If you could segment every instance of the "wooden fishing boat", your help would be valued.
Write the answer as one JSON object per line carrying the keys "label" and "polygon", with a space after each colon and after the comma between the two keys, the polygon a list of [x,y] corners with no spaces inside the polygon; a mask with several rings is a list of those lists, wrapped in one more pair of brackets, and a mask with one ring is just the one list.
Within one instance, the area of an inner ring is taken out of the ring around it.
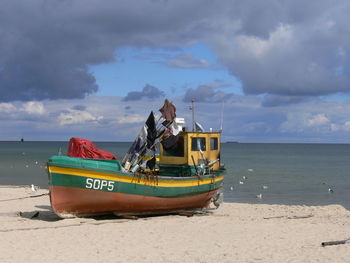
{"label": "wooden fishing boat", "polygon": [[149,169],[149,167],[143,169],[142,165],[130,167],[130,153],[123,161],[113,160],[81,158],[57,155],[50,158],[47,164],[49,177],[50,201],[54,212],[61,217],[95,215],[112,213],[120,215],[160,214],[202,209],[206,207],[211,203],[222,199],[222,189],[224,177],[222,173],[222,165],[220,161],[220,132],[210,132],[182,131],[176,135],[176,142],[169,147],[159,143],[159,161],[156,168]]}

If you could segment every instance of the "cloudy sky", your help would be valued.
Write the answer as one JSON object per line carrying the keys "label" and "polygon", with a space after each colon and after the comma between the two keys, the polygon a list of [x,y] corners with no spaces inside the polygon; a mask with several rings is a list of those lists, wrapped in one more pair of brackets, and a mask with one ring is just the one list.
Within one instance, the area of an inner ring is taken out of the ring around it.
{"label": "cloudy sky", "polygon": [[165,98],[172,100],[177,107],[179,117],[184,117],[191,124],[191,113],[188,107],[194,98],[196,102],[196,119],[206,129],[219,129],[223,118],[223,140],[246,142],[299,142],[350,143],[350,25],[348,17],[350,10],[350,2],[346,0],[247,0],[243,1],[227,0],[140,0],[136,1],[106,0],[0,0],[0,117],[1,123],[0,140],[19,140],[22,136],[27,140],[66,140],[74,136],[99,141],[132,141],[151,110],[156,111],[161,107]]}

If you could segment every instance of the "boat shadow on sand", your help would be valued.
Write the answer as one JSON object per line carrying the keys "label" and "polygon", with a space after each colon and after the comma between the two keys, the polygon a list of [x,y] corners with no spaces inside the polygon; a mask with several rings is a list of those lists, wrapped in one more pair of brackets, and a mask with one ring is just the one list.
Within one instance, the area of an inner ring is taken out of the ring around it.
{"label": "boat shadow on sand", "polygon": [[[145,220],[154,218],[158,217],[173,216],[182,216],[186,217],[199,216],[206,216],[212,214],[211,208],[200,211],[189,211],[169,213],[160,214],[144,215],[135,216],[133,215],[123,215],[117,216],[119,215],[110,214],[90,216],[82,216],[76,217],[72,216],[72,217],[68,219],[78,219],[90,221],[100,222],[104,222],[109,223],[113,221],[119,222],[123,222],[125,221],[142,219]],[[39,220],[43,221],[50,222],[60,221],[64,219],[55,214],[50,206],[45,206],[39,205],[35,206],[39,210],[20,212],[17,215],[23,218],[33,220]]]}
{"label": "boat shadow on sand", "polygon": [[26,219],[39,220],[45,221],[49,222],[62,220],[62,218],[58,217],[52,210],[50,206],[40,205],[36,206],[35,207],[41,210],[28,211],[22,212],[21,210],[18,214],[18,216],[19,216]]}

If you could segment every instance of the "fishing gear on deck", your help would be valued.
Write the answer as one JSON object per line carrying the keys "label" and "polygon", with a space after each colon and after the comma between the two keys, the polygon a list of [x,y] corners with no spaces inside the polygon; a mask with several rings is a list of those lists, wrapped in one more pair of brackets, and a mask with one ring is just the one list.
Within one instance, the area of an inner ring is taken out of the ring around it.
{"label": "fishing gear on deck", "polygon": [[[160,140],[165,133],[170,127],[173,123],[176,116],[176,107],[170,102],[166,99],[163,106],[159,110],[162,114],[156,122],[153,110],[150,114],[140,132],[127,153],[124,157],[122,162],[123,166],[126,171],[136,172],[140,167],[146,167],[148,162],[143,159],[151,152],[153,152],[152,156],[155,156],[156,148]],[[149,162],[148,167],[154,167],[153,162]]]}

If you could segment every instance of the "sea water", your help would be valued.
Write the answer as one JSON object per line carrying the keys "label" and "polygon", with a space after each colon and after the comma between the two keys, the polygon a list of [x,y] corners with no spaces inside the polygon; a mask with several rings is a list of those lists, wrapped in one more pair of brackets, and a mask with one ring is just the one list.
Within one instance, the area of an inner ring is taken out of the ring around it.
{"label": "sea water", "polygon": [[[226,168],[224,186],[224,202],[280,204],[313,205],[341,204],[350,210],[350,144],[284,144],[244,143],[223,143],[221,157]],[[46,168],[46,162],[50,156],[60,154],[66,155],[68,142],[28,142],[0,142],[0,185],[27,185],[34,184],[44,188],[48,188],[48,178]],[[97,147],[115,153],[121,160],[132,143],[125,142],[95,142]]]}
{"label": "sea water", "polygon": [[222,154],[227,170],[225,180],[225,202],[232,202],[261,203],[274,204],[315,205],[340,204],[350,209],[350,144],[344,144],[235,144],[227,143],[222,145]]}

